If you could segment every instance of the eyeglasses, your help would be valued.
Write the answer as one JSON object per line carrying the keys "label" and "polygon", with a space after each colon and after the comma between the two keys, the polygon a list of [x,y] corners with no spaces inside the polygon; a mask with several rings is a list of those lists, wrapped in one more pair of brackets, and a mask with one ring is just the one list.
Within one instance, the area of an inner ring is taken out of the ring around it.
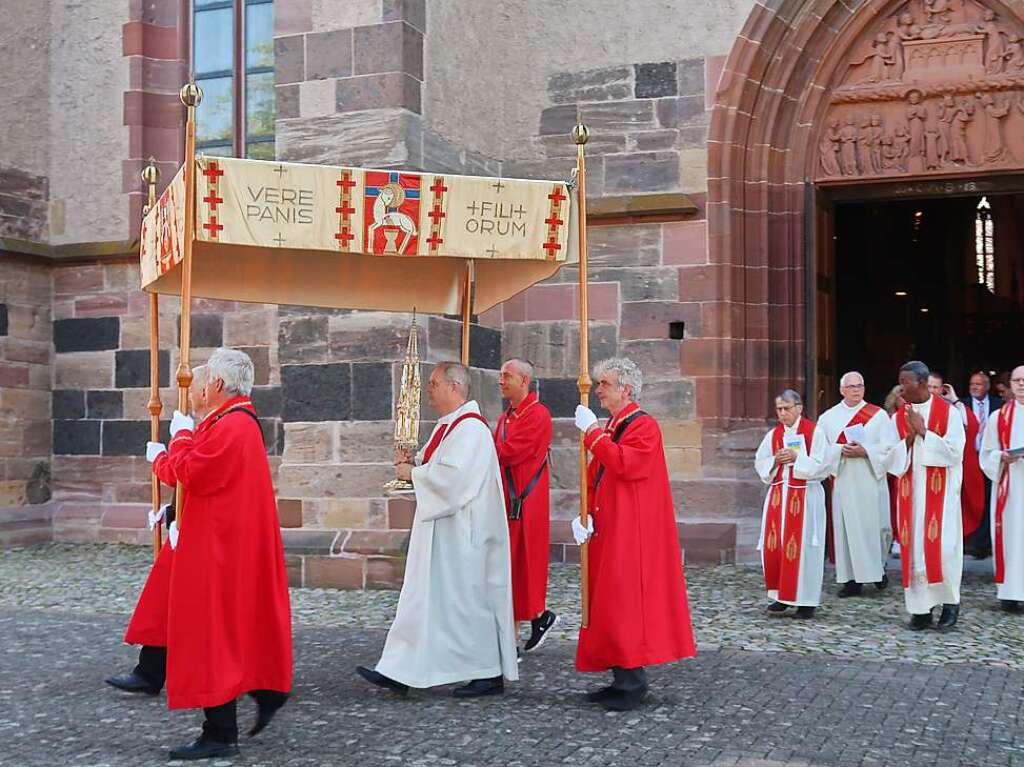
{"label": "eyeglasses", "polygon": [[849,389],[861,389],[865,388],[863,384],[848,384],[843,386],[840,388]]}
{"label": "eyeglasses", "polygon": [[1024,378],[1012,378],[1010,383],[1019,384],[1024,384]]}

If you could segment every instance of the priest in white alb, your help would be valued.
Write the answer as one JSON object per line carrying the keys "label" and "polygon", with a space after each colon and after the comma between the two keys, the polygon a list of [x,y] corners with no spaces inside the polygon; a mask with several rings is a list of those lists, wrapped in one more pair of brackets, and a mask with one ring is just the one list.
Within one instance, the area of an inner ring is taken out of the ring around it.
{"label": "priest in white alb", "polygon": [[814,422],[802,417],[802,399],[797,392],[787,389],[774,399],[778,425],[766,434],[755,455],[755,471],[768,488],[764,503],[758,548],[761,552],[770,612],[780,613],[795,605],[797,618],[812,618],[820,601],[823,580],[826,530],[825,497],[821,482],[828,474],[826,439]]}
{"label": "priest in white alb", "polygon": [[426,447],[415,457],[396,452],[396,477],[412,481],[416,498],[416,509],[410,536],[405,575],[395,616],[376,669],[357,667],[357,672],[367,681],[405,696],[409,688],[422,688],[469,681],[453,691],[456,698],[502,694],[505,680],[518,679],[513,613],[509,536],[499,464],[491,432],[475,401],[471,400],[469,370],[459,363],[443,362],[434,367],[427,387],[430,403],[440,416]]}
{"label": "priest in white alb", "polygon": [[897,536],[900,546],[905,605],[912,617],[909,626],[913,631],[932,627],[932,609],[941,604],[942,610],[936,629],[947,630],[955,625],[959,615],[960,589],[963,561],[962,519],[960,494],[963,471],[962,462],[966,438],[963,422],[958,411],[944,398],[930,393],[927,386],[929,371],[924,362],[912,361],[900,367],[899,378],[904,404],[891,415],[899,438],[888,453],[887,470],[897,477]]}
{"label": "priest in white alb", "polygon": [[992,482],[992,528],[993,560],[997,595],[1003,609],[1009,612],[1021,612],[1024,607],[1024,461],[1020,460],[1024,452],[1024,366],[1018,366],[1012,371],[1010,383],[1013,398],[987,419],[980,454],[981,468]]}
{"label": "priest in white alb", "polygon": [[865,382],[860,373],[852,371],[842,376],[840,384],[841,401],[822,415],[816,423],[827,439],[829,470],[832,480],[832,524],[834,535],[836,581],[843,585],[837,595],[842,598],[860,595],[864,584],[875,584],[878,589],[887,588],[888,580],[884,568],[892,538],[886,463],[888,452],[897,439],[891,421],[883,409],[864,400]]}

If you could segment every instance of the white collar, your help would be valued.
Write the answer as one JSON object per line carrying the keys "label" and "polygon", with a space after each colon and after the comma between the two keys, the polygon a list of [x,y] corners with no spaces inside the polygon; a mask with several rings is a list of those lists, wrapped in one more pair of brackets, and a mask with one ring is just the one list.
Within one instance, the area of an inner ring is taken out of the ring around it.
{"label": "white collar", "polygon": [[845,400],[841,400],[839,404],[842,408],[848,412],[852,413],[856,413],[861,409],[867,404],[867,400],[862,400],[856,405],[852,407],[846,404]]}
{"label": "white collar", "polygon": [[438,419],[437,425],[446,425],[451,423],[458,418],[467,413],[471,413],[480,414],[479,406],[475,400],[469,400],[454,411]]}

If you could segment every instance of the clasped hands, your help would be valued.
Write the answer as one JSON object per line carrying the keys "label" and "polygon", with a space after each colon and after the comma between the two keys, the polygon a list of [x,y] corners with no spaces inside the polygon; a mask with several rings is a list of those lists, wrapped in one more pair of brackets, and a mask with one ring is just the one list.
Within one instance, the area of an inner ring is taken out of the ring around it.
{"label": "clasped hands", "polygon": [[852,458],[862,458],[867,456],[866,449],[861,445],[855,443],[843,445],[841,451],[843,457]]}

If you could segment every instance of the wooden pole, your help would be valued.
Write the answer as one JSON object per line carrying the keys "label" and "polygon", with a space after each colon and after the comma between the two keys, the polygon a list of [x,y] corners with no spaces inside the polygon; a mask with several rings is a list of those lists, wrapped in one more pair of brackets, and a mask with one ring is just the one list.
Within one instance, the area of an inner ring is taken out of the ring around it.
{"label": "wooden pole", "polygon": [[461,363],[468,367],[470,356],[470,333],[472,300],[473,261],[466,260],[463,284],[462,311],[461,346]]}
{"label": "wooden pole", "polygon": [[[196,229],[195,124],[195,111],[202,99],[202,90],[191,80],[180,90],[180,98],[187,110],[184,161],[185,202],[183,256],[181,269],[180,342],[178,367],[176,373],[176,380],[178,387],[178,410],[186,414],[189,408],[189,390],[193,377],[190,365],[190,344],[192,263],[193,247]],[[182,484],[177,482],[175,499],[177,529],[181,530],[183,522],[184,492]]]}
{"label": "wooden pole", "polygon": [[[153,291],[149,297],[150,341],[150,367],[151,395],[147,406],[150,416],[151,434],[150,439],[154,442],[160,442],[160,417],[162,409],[159,387],[159,316],[158,295]],[[142,175],[148,187],[148,201],[143,213],[144,217],[155,208],[157,186],[160,176],[159,170],[153,159],[144,169]],[[154,515],[159,509],[161,500],[160,482],[154,474],[151,478],[151,504]],[[162,530],[160,521],[153,527],[152,536],[154,560],[158,557],[162,544]]]}
{"label": "wooden pole", "polygon": [[[588,269],[585,160],[584,148],[589,136],[588,128],[581,121],[573,128],[572,136],[577,148],[576,190],[578,205],[579,281],[579,330],[580,364],[578,383],[581,405],[589,408],[589,398],[592,382],[589,371],[588,285]],[[580,521],[586,527],[588,523],[588,488],[587,481],[588,459],[583,435],[581,432],[579,447],[580,493]],[[588,553],[588,543],[584,543],[580,548],[581,571],[581,621],[583,628],[589,625]]]}

